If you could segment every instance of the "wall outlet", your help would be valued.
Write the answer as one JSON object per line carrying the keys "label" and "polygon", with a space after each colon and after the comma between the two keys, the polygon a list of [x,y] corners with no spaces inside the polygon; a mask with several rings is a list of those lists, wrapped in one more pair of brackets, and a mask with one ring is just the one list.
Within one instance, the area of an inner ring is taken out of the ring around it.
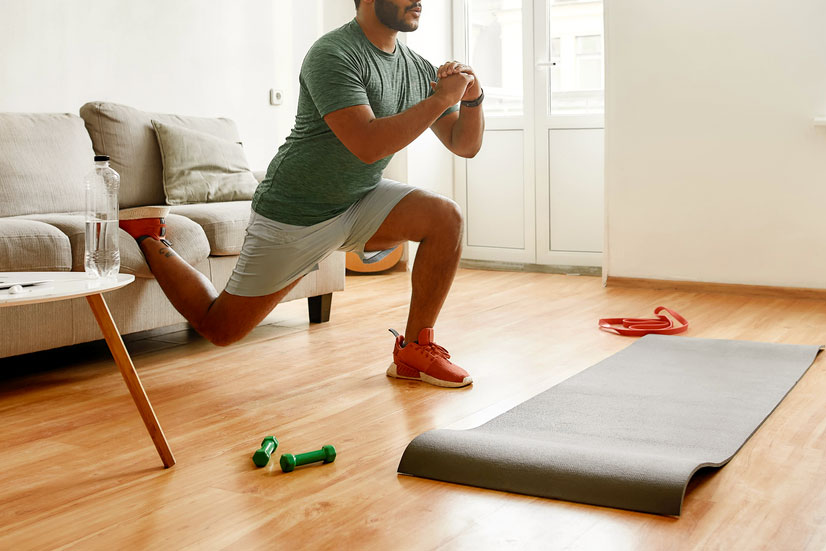
{"label": "wall outlet", "polygon": [[270,89],[269,97],[270,105],[276,106],[282,104],[284,99],[284,94],[283,90]]}

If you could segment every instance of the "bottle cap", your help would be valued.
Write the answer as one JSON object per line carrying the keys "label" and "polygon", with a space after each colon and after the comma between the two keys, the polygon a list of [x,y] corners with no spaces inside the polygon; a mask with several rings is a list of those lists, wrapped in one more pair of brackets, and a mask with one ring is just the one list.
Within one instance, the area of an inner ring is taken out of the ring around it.
{"label": "bottle cap", "polygon": [[98,162],[99,161],[108,161],[110,160],[109,156],[105,155],[95,155],[94,160],[94,161]]}

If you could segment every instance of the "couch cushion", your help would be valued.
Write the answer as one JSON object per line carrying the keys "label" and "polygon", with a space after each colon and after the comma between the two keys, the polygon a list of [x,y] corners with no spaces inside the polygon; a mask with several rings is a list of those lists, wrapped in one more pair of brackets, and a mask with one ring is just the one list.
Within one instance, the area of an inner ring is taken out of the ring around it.
{"label": "couch cushion", "polygon": [[72,258],[70,242],[67,236],[54,227],[44,223],[20,218],[1,218],[0,223],[0,271],[70,271],[72,263]]}
{"label": "couch cushion", "polygon": [[[167,236],[175,251],[188,263],[195,264],[206,259],[209,254],[209,244],[203,230],[193,221],[185,217],[170,214],[166,219]],[[25,217],[25,220],[32,220],[52,226],[64,234],[71,244],[71,270],[76,271],[84,271],[85,242],[85,216],[77,214],[44,214]],[[153,276],[136,241],[125,231],[119,230],[119,247],[121,259],[120,272],[151,279]]]}
{"label": "couch cushion", "polygon": [[230,202],[173,206],[171,209],[171,213],[189,218],[200,225],[203,229],[209,242],[210,254],[216,256],[227,256],[240,254],[251,212],[251,201],[234,201]]}
{"label": "couch cushion", "polygon": [[156,120],[162,123],[175,125],[200,131],[235,142],[240,141],[235,123],[231,119],[217,118],[187,117],[169,114],[150,113],[122,105],[105,102],[90,102],[81,107],[80,114],[84,120],[96,154],[111,156],[111,166],[121,175],[121,185],[119,197],[121,208],[165,204],[163,181],[162,161],[159,147],[151,121]]}
{"label": "couch cushion", "polygon": [[0,113],[0,217],[51,212],[82,211],[85,207],[84,179],[94,168],[92,145],[81,118],[70,114],[44,114]]}
{"label": "couch cushion", "polygon": [[155,129],[162,157],[163,171],[163,183],[167,205],[173,205],[245,200],[251,200],[258,183],[249,166],[241,144],[192,129],[166,124],[153,120],[152,124]]}

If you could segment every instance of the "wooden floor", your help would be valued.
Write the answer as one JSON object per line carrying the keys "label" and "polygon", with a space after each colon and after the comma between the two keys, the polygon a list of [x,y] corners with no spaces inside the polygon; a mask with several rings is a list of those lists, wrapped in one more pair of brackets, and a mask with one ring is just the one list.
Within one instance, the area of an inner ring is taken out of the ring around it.
{"label": "wooden floor", "polygon": [[[658,304],[672,307],[691,320],[688,336],[812,344],[826,343],[826,301],[602,287],[599,278],[461,269],[437,327],[437,338],[476,379],[471,389],[449,390],[385,378],[394,340],[387,328],[403,329],[409,292],[408,273],[348,277],[346,291],[334,295],[332,321],[308,327],[305,300],[284,305],[240,344],[218,349],[185,330],[126,343],[179,463],[165,471],[123,383],[103,344],[84,345],[57,352],[0,361],[0,549],[570,549],[619,550],[739,549],[826,550],[826,364],[822,356],[732,461],[720,470],[701,473],[691,482],[680,519],[477,489],[396,475],[396,467],[408,441],[430,428],[467,428],[481,423],[629,345],[631,340],[596,330],[596,319],[606,315],[648,316]],[[276,454],[307,451],[331,443],[339,450],[336,462],[283,474],[275,466],[256,470],[250,458],[264,436],[272,434],[281,442]]]}

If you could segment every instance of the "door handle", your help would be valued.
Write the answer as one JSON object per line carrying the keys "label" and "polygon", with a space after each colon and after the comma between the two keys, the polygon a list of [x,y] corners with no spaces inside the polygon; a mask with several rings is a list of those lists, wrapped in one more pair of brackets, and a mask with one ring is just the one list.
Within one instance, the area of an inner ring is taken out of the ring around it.
{"label": "door handle", "polygon": [[557,65],[557,62],[551,61],[541,61],[536,63],[536,67],[539,68],[545,68],[552,67]]}

